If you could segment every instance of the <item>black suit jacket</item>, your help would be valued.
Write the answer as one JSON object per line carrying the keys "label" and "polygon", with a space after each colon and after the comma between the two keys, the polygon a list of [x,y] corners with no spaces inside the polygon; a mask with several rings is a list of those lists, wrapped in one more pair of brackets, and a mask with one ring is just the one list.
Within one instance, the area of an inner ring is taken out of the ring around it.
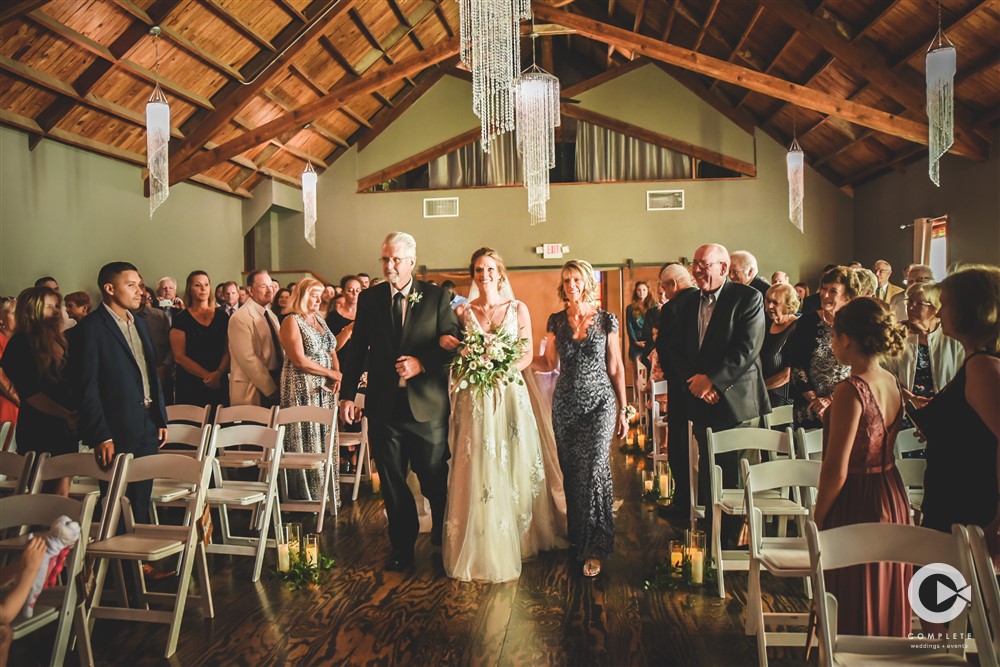
{"label": "black suit jacket", "polygon": [[146,361],[152,404],[147,410],[144,406],[144,396],[140,371],[130,347],[114,319],[103,305],[99,306],[76,327],[77,332],[71,341],[71,362],[79,400],[79,428],[82,439],[87,446],[94,447],[108,440],[114,440],[115,452],[136,452],[157,442],[149,443],[145,423],[147,412],[158,429],[165,427],[167,419],[162,392],[156,371],[155,356],[146,324],[141,318],[135,318],[135,325],[141,340]]}
{"label": "black suit jacket", "polygon": [[759,275],[756,275],[749,285],[761,293],[762,299],[766,298],[766,294],[769,289],[771,285]]}
{"label": "black suit jacket", "polygon": [[416,421],[423,422],[447,419],[449,412],[448,380],[450,375],[448,365],[454,353],[440,348],[439,337],[446,334],[460,336],[460,328],[447,293],[439,287],[415,280],[409,295],[419,294],[419,302],[408,302],[400,346],[397,350],[393,341],[391,285],[385,282],[363,291],[359,297],[354,328],[344,361],[341,399],[353,401],[367,354],[368,366],[368,383],[365,396],[365,409],[369,417],[376,420],[386,420],[391,416],[398,391],[399,377],[395,369],[396,358],[410,355],[420,361],[425,371],[406,382],[410,409]]}
{"label": "black suit jacket", "polygon": [[[714,312],[700,349],[698,339],[698,316],[700,304],[700,290],[694,290],[676,297],[663,311],[662,325],[665,336],[663,347],[670,371],[685,382],[684,393],[688,417],[697,425],[716,428],[729,428],[740,422],[771,412],[759,359],[765,331],[765,320],[760,293],[756,289],[727,280],[720,289]],[[707,375],[720,394],[720,401],[712,406],[687,392],[686,380],[699,373]]]}

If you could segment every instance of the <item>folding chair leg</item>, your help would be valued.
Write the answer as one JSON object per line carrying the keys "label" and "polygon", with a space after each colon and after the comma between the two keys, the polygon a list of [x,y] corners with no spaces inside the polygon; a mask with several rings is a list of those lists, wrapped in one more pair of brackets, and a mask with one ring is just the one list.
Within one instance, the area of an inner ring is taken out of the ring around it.
{"label": "folding chair leg", "polygon": [[82,601],[76,608],[74,615],[74,629],[76,636],[76,643],[80,667],[94,667],[94,659],[92,647],[90,631],[85,604]]}
{"label": "folding chair leg", "polygon": [[181,568],[174,608],[170,625],[166,649],[164,658],[170,658],[176,651],[177,645],[192,574],[195,544],[188,544],[185,550],[184,563]]}
{"label": "folding chair leg", "polygon": [[749,581],[749,589],[747,634],[751,634],[751,626],[756,639],[759,667],[767,667],[768,664],[766,642],[767,625],[764,619],[763,602],[763,596],[761,584],[761,574],[759,562],[753,560],[750,564]]}
{"label": "folding chair leg", "polygon": [[75,619],[77,605],[76,586],[74,581],[70,581],[65,584],[72,589],[68,591],[65,604],[59,611],[59,617],[57,623],[57,631],[50,662],[50,667],[61,667],[65,661],[65,656],[69,643],[72,629]]}
{"label": "folding chair leg", "polygon": [[[263,516],[263,524],[260,531],[257,545],[252,582],[259,581],[262,569],[263,559],[268,540],[268,531],[271,521],[271,515],[277,506],[276,499],[271,495],[266,507],[261,509],[261,513]],[[280,527],[280,521],[275,528]]]}
{"label": "folding chair leg", "polygon": [[214,604],[207,560],[207,555],[204,543],[200,541],[196,548],[197,569],[199,581],[200,595],[200,599],[203,610],[203,614],[205,618],[214,618]]}
{"label": "folding chair leg", "polygon": [[360,483],[364,466],[367,462],[369,477],[371,474],[370,462],[366,461],[367,453],[367,447],[364,439],[363,438],[358,450],[358,463],[355,470],[354,485],[352,496],[352,501],[356,501],[359,494]]}
{"label": "folding chair leg", "polygon": [[712,549],[717,571],[718,597],[725,598],[724,577],[724,567],[722,555],[721,536],[721,517],[722,511],[713,506],[712,513],[712,523],[713,527],[712,536]]}

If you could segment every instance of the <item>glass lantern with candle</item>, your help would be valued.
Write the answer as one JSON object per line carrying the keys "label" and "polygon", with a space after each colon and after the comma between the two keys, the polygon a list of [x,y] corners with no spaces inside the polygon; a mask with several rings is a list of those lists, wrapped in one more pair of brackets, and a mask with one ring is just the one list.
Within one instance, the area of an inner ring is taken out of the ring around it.
{"label": "glass lantern with candle", "polygon": [[706,549],[706,537],[703,531],[696,530],[692,531],[686,531],[687,555],[690,565],[690,583],[694,585],[703,585],[707,558]]}

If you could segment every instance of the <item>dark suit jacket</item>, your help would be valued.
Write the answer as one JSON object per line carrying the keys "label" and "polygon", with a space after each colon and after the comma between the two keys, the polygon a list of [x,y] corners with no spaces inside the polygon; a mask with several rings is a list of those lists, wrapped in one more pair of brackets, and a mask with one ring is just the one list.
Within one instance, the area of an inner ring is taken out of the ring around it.
{"label": "dark suit jacket", "polygon": [[137,451],[150,445],[145,425],[147,412],[157,428],[164,428],[167,420],[162,392],[156,371],[155,356],[146,325],[142,318],[135,318],[135,325],[141,340],[146,361],[152,404],[148,410],[144,407],[144,396],[140,371],[128,343],[111,315],[103,305],[99,306],[76,327],[78,331],[71,342],[70,357],[79,397],[79,431],[85,444],[93,448],[109,439],[114,441],[116,453]]}
{"label": "dark suit jacket", "polygon": [[758,275],[757,274],[751,282],[749,286],[753,287],[761,293],[762,299],[766,297],[766,293],[772,285]]}
{"label": "dark suit jacket", "polygon": [[[698,315],[700,304],[700,291],[696,290],[678,296],[663,311],[664,351],[670,371],[685,381],[684,393],[688,416],[697,425],[718,428],[728,428],[738,423],[771,412],[759,359],[765,331],[765,320],[760,293],[752,287],[738,284],[727,280],[720,289],[714,312],[700,350],[698,342]],[[687,392],[686,380],[699,372],[707,375],[720,394],[720,401],[712,406]]]}
{"label": "dark suit jacket", "polygon": [[421,294],[419,302],[408,302],[400,346],[397,350],[393,342],[391,287],[387,281],[363,291],[359,297],[353,333],[344,360],[341,400],[354,400],[359,379],[363,371],[366,354],[368,361],[368,382],[365,398],[365,410],[371,419],[386,420],[391,416],[398,391],[399,377],[395,369],[396,359],[401,356],[417,357],[425,371],[408,380],[406,393],[411,411],[416,421],[423,422],[447,419],[449,411],[448,381],[449,375],[448,365],[454,353],[440,348],[439,337],[446,334],[460,336],[460,328],[447,293],[439,287],[414,280],[410,295]]}

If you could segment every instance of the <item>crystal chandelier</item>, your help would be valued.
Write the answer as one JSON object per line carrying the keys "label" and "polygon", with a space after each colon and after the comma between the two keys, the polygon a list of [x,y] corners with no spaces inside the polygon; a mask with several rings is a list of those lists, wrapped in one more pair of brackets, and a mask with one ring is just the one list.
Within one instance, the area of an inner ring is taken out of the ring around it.
{"label": "crystal chandelier", "polygon": [[304,219],[304,236],[306,240],[312,248],[316,249],[316,232],[317,210],[316,204],[317,194],[317,185],[318,179],[317,174],[310,162],[307,162],[307,167],[303,172],[301,177],[302,185],[303,207]]}
{"label": "crystal chandelier", "polygon": [[926,79],[926,108],[929,129],[928,140],[929,157],[928,172],[930,179],[936,186],[940,186],[939,162],[941,157],[950,149],[954,141],[954,79],[956,72],[957,55],[955,47],[944,34],[941,25],[941,5],[938,1],[938,31],[927,52],[925,61]]}
{"label": "crystal chandelier", "polygon": [[532,226],[546,220],[546,203],[549,198],[549,172],[555,165],[555,128],[560,125],[560,85],[557,78],[534,65],[522,74],[515,87],[517,146],[522,158],[522,170],[528,194],[528,205]]}
{"label": "crystal chandelier", "polygon": [[793,140],[786,157],[789,192],[789,213],[790,221],[797,227],[799,231],[803,232],[804,173],[804,155],[793,133]]}
{"label": "crystal chandelier", "polygon": [[472,71],[473,85],[473,110],[481,122],[481,144],[484,152],[489,152],[492,138],[514,129],[514,115],[512,91],[520,70],[520,20],[531,17],[531,0],[458,0],[460,7],[460,23],[461,61]]}
{"label": "crystal chandelier", "polygon": [[150,219],[154,212],[169,196],[169,155],[168,144],[170,136],[170,109],[166,98],[159,84],[159,67],[158,40],[161,30],[157,25],[148,30],[153,39],[155,50],[155,68],[156,80],[154,90],[146,105],[147,163],[149,181]]}

